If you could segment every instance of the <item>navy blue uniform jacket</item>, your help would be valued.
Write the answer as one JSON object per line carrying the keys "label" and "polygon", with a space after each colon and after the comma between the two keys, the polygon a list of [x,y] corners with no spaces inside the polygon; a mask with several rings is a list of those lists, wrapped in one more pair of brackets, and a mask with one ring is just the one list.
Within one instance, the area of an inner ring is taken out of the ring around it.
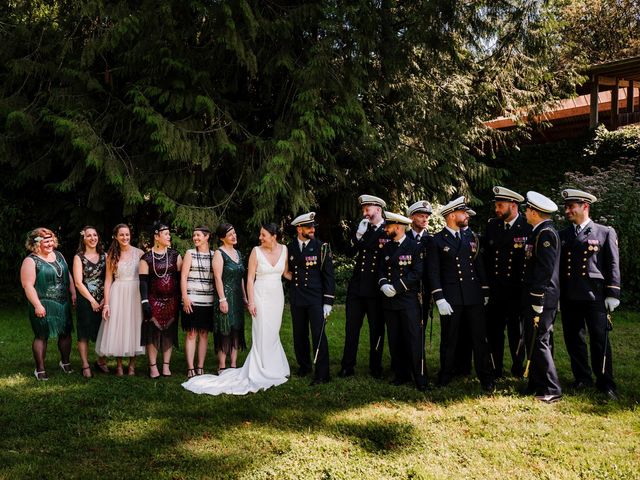
{"label": "navy blue uniform jacket", "polygon": [[352,275],[348,285],[348,294],[372,298],[376,298],[380,293],[378,283],[378,266],[379,260],[382,255],[382,250],[385,244],[389,240],[384,230],[384,224],[381,224],[376,230],[368,229],[358,241],[354,233],[351,241],[352,247],[356,254],[354,267]]}
{"label": "navy blue uniform jacket", "polygon": [[470,233],[462,233],[459,244],[454,237],[447,229],[442,230],[434,235],[427,245],[426,262],[427,277],[429,281],[429,287],[434,300],[446,299],[450,305],[482,305],[485,297],[489,296],[489,288],[487,283],[483,264],[479,252],[480,245],[477,235],[469,230]]}
{"label": "navy blue uniform jacket", "polygon": [[523,293],[527,302],[531,305],[540,306],[547,308],[557,308],[559,297],[560,242],[558,233],[551,220],[545,220],[535,229],[525,244],[525,263],[523,277]]}
{"label": "navy blue uniform jacket", "polygon": [[398,247],[396,242],[387,242],[382,249],[382,254],[378,268],[379,288],[383,285],[388,284],[392,285],[396,291],[396,295],[392,297],[382,296],[384,308],[390,310],[401,310],[413,307],[419,307],[418,295],[420,291],[420,282],[423,272],[423,255],[422,246],[406,235],[403,241]]}
{"label": "navy blue uniform jacket", "polygon": [[601,301],[608,297],[620,298],[620,275],[618,242],[616,233],[613,228],[598,224],[590,221],[576,238],[575,226],[570,226],[559,232],[561,243],[561,259],[560,278],[561,298],[574,301]]}
{"label": "navy blue uniform jacket", "polygon": [[[293,276],[289,288],[289,301],[292,306],[304,306],[328,304],[333,306],[335,294],[335,282],[331,251],[328,244],[324,244],[314,237],[306,246],[303,252],[301,252],[297,238],[288,244],[289,268]],[[326,254],[322,263],[322,246],[325,245]]]}

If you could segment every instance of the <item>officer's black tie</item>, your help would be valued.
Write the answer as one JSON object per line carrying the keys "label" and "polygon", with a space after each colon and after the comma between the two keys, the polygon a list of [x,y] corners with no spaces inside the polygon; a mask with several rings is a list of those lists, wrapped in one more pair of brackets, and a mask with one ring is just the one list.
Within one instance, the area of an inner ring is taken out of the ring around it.
{"label": "officer's black tie", "polygon": [[578,225],[575,228],[575,232],[577,237],[582,229],[580,225]]}
{"label": "officer's black tie", "polygon": [[509,231],[511,227],[511,224],[509,223],[505,223],[504,227],[505,229],[505,231]]}

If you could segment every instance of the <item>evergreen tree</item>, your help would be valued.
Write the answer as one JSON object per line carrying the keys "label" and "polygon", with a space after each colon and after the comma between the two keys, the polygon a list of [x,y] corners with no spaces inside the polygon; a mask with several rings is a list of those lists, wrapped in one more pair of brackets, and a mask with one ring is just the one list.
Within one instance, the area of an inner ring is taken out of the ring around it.
{"label": "evergreen tree", "polygon": [[146,0],[13,1],[0,6],[0,167],[8,180],[5,195],[26,209],[25,191],[48,196],[46,203],[35,205],[37,224],[58,218],[61,226],[72,232],[85,223],[95,223],[104,231],[125,216],[140,226],[161,215],[187,230],[195,224],[231,219],[243,230],[266,220],[277,220],[317,206],[332,224],[356,211],[356,194],[366,192],[382,194],[396,210],[420,196],[444,201],[456,194],[470,194],[500,177],[501,171],[487,167],[478,156],[508,139],[482,127],[486,118],[558,98],[571,88],[574,72],[560,69],[556,61],[562,45],[557,24],[547,3],[527,0],[463,2],[448,0],[412,1],[353,1],[168,0],[161,2]]}

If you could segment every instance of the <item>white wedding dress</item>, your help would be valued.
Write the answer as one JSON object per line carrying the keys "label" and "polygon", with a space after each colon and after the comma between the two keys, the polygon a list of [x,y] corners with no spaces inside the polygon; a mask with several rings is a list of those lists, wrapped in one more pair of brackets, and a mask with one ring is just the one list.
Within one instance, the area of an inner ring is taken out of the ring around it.
{"label": "white wedding dress", "polygon": [[243,395],[251,392],[255,392],[285,383],[290,375],[290,368],[280,340],[279,334],[284,308],[284,295],[281,277],[284,271],[287,254],[286,247],[282,246],[279,258],[275,266],[271,265],[259,247],[256,247],[257,267],[254,289],[254,301],[256,308],[256,317],[252,317],[252,346],[244,364],[240,369],[225,369],[218,375],[202,375],[193,377],[181,385],[186,389],[195,393],[212,395],[225,394]]}

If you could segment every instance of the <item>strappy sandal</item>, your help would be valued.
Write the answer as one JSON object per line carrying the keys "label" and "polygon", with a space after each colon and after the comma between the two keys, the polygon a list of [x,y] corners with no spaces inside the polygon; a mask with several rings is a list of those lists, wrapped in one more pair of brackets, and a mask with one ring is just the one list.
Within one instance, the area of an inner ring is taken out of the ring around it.
{"label": "strappy sandal", "polygon": [[[90,366],[85,366],[87,367],[82,367],[82,374],[84,378],[92,378],[93,376],[93,374]],[[84,373],[88,371],[88,375]]]}
{"label": "strappy sandal", "polygon": [[188,379],[193,378],[191,377],[197,376],[196,369],[187,369],[187,375],[186,375]]}
{"label": "strappy sandal", "polygon": [[157,379],[161,377],[161,374],[159,374],[156,376],[152,376],[151,373],[151,368],[157,366],[157,364],[150,364],[149,367],[149,373],[148,375],[150,379]]}
{"label": "strappy sandal", "polygon": [[198,376],[203,375],[204,373],[204,368],[202,367],[197,367],[195,370],[195,374]]}
{"label": "strappy sandal", "polygon": [[34,370],[34,374],[35,378],[39,381],[45,381],[49,380],[49,378],[46,372],[47,371],[38,371],[36,370],[38,369]]}
{"label": "strappy sandal", "polygon": [[100,363],[96,360],[93,365],[97,372],[106,374],[110,373],[110,371],[106,363]]}
{"label": "strappy sandal", "polygon": [[136,372],[135,371],[135,367],[129,366],[128,367],[128,376],[135,376]]}
{"label": "strappy sandal", "polygon": [[172,375],[172,373],[166,374],[164,372],[164,365],[170,365],[170,363],[168,362],[163,362],[163,372],[160,374],[164,377],[171,377]]}
{"label": "strappy sandal", "polygon": [[119,377],[122,377],[124,374],[123,367],[121,366],[117,366],[115,375]]}
{"label": "strappy sandal", "polygon": [[219,368],[217,374],[218,372],[218,375],[225,370],[226,370],[226,367],[221,367],[223,368]]}
{"label": "strappy sandal", "polygon": [[61,361],[60,360],[59,365],[61,369],[64,373],[69,374],[73,372],[73,371],[71,368],[71,364],[69,363],[64,363]]}

